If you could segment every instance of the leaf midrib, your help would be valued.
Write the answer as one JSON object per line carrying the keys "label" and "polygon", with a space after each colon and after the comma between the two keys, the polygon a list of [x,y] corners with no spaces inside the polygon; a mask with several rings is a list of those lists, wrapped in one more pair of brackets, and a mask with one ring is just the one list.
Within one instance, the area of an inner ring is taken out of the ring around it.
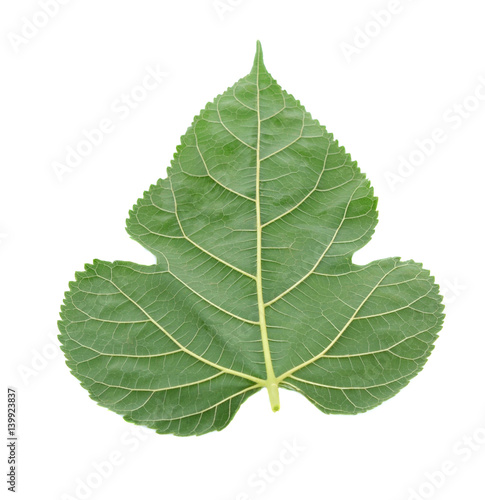
{"label": "leaf midrib", "polygon": [[266,322],[266,306],[264,301],[262,281],[262,231],[260,197],[260,177],[261,159],[260,155],[261,143],[261,126],[260,103],[260,91],[259,82],[261,51],[261,47],[258,41],[256,76],[256,101],[257,123],[256,165],[256,185],[255,189],[256,199],[256,224],[257,246],[257,268],[256,277],[257,297],[259,317],[259,323],[267,378],[265,384],[268,391],[271,407],[274,412],[278,411],[280,407],[278,388],[271,357]]}

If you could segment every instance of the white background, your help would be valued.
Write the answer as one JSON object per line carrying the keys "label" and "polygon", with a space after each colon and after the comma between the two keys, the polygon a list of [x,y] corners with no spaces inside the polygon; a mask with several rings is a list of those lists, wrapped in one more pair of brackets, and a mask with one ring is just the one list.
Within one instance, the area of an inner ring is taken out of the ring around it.
{"label": "white background", "polygon": [[[1,116],[0,245],[4,402],[7,383],[17,388],[19,396],[19,481],[17,499],[119,498],[240,500],[309,498],[327,500],[485,499],[485,422],[483,297],[483,183],[485,179],[485,101],[473,97],[477,88],[485,97],[485,37],[483,4],[477,0],[401,0],[399,12],[374,19],[374,12],[389,8],[385,0],[304,1],[270,0],[221,0],[218,11],[211,0],[102,0],[66,0],[41,28],[28,30],[25,23],[46,21],[36,0],[3,1],[0,8],[1,38]],[[301,396],[282,390],[281,411],[273,415],[264,391],[249,399],[225,431],[191,439],[156,435],[124,422],[121,417],[95,404],[65,366],[55,338],[59,307],[69,280],[94,258],[152,263],[153,257],[127,236],[123,225],[129,209],[150,185],[161,177],[191,119],[207,102],[250,71],[257,38],[262,41],[266,64],[273,76],[335,134],[371,180],[379,197],[380,220],[373,241],[355,257],[358,263],[395,255],[423,262],[437,278],[446,297],[447,317],[439,341],[423,372],[397,396],[369,413],[351,417],[325,416]],[[73,171],[56,177],[53,162],[65,163],[67,148],[77,146],[84,130],[92,130],[105,118],[113,120],[113,129]],[[169,76],[122,120],[114,102],[142,82],[148,66],[162,68]],[[291,463],[282,464],[279,454],[295,440],[301,450]],[[118,458],[101,479],[94,466],[114,455]],[[416,152],[416,141],[424,141],[429,149],[425,159]],[[441,144],[429,144],[435,128],[443,130]],[[400,157],[411,158],[415,166],[398,169]],[[446,461],[455,473],[446,477],[438,472]],[[254,481],[266,469],[269,480]],[[6,470],[5,447],[1,465]]]}

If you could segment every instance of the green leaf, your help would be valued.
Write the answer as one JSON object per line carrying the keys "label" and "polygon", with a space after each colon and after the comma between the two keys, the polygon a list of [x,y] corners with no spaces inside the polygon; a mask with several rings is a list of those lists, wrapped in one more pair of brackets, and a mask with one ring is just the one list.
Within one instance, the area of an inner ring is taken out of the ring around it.
{"label": "green leaf", "polygon": [[157,265],[146,266],[128,262],[95,262],[79,272],[66,295],[59,324],[68,366],[97,403],[124,416],[127,421],[152,427],[158,432],[190,436],[224,428],[249,396],[266,387],[273,411],[279,410],[279,387],[297,391],[325,413],[354,414],[371,409],[397,393],[421,370],[431,351],[443,319],[441,300],[434,279],[417,263],[396,258],[382,259],[361,267],[352,263],[352,254],[369,242],[377,221],[376,200],[369,182],[337,141],[295,99],[281,88],[265,69],[259,42],[252,72],[206,106],[182,138],[166,178],[151,187],[132,209],[126,226],[130,236],[156,256]]}

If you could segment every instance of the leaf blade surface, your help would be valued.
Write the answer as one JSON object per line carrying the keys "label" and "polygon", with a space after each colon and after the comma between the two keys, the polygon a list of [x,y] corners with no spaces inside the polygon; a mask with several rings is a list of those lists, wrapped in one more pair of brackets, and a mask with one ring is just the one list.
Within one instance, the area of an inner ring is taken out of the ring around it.
{"label": "leaf blade surface", "polygon": [[129,421],[179,435],[200,434],[225,427],[248,396],[266,386],[273,409],[279,409],[278,387],[299,391],[324,412],[353,414],[373,408],[399,391],[424,365],[443,322],[442,307],[437,285],[421,265],[391,257],[360,266],[352,264],[352,254],[369,242],[377,222],[376,200],[369,182],[337,141],[299,103],[276,83],[264,66],[259,42],[252,72],[206,106],[182,138],[166,178],[151,186],[130,213],[126,228],[131,237],[157,256],[157,265],[147,266],[118,261],[113,263],[96,261],[75,277],[62,309],[61,340],[70,368],[98,403],[123,415]]}

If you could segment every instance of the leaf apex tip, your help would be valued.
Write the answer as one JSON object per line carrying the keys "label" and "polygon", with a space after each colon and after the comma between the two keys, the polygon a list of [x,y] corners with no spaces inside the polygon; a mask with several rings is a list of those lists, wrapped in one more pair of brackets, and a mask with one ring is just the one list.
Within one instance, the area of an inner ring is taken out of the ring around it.
{"label": "leaf apex tip", "polygon": [[264,64],[263,55],[262,45],[259,39],[256,42],[256,51],[254,59],[253,67],[253,71],[260,71],[265,68]]}

